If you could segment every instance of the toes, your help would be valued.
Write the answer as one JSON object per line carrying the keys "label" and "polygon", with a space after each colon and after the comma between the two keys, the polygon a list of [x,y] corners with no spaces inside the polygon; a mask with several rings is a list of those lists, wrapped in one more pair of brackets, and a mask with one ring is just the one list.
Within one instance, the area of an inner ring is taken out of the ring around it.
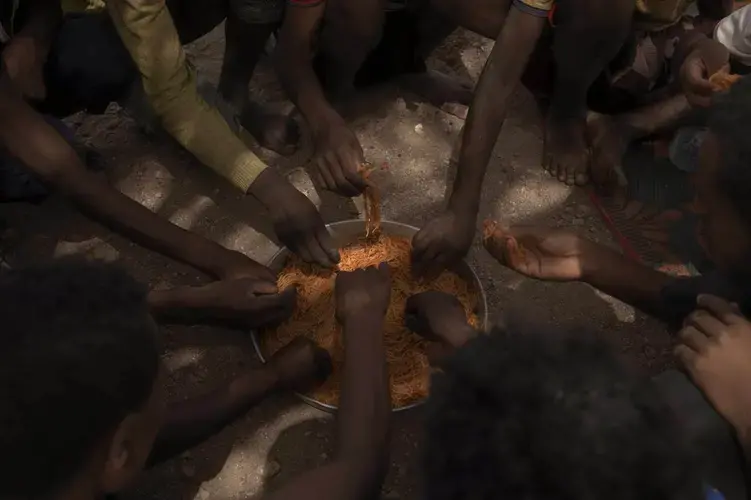
{"label": "toes", "polygon": [[561,182],[565,183],[567,179],[567,172],[565,166],[559,163],[557,163],[556,171],[557,173],[557,179]]}

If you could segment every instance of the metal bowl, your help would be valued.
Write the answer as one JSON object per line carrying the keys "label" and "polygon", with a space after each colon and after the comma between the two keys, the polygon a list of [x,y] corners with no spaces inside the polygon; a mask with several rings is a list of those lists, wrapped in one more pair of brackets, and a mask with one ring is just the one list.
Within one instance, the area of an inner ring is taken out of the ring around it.
{"label": "metal bowl", "polygon": [[[361,220],[347,220],[329,224],[326,226],[334,239],[335,244],[339,247],[343,247],[355,242],[365,234],[365,222]],[[487,328],[488,319],[487,302],[486,296],[481,283],[476,273],[466,262],[463,261],[451,270],[471,284],[472,288],[478,293],[478,301],[476,312],[482,327]],[[381,224],[381,229],[384,234],[398,237],[411,238],[418,231],[416,227],[401,223],[383,220]],[[290,251],[283,247],[272,258],[267,265],[273,271],[277,273],[283,269],[290,255]],[[303,394],[296,394],[306,403],[318,409],[332,413],[336,412],[337,406],[324,403]],[[251,331],[251,338],[256,352],[261,361],[266,363],[266,359],[262,351],[258,331]],[[423,404],[424,400],[393,409],[394,412],[401,412]]]}

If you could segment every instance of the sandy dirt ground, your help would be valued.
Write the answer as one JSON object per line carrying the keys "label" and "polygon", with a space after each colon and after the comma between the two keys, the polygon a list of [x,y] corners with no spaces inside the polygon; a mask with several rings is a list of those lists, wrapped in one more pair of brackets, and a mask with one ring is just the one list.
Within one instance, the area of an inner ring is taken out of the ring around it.
{"label": "sandy dirt ground", "polygon": [[[288,396],[272,397],[205,444],[149,472],[123,499],[200,500],[232,500],[254,497],[327,460],[333,449],[333,418]],[[103,116],[75,118],[79,138],[103,153],[110,181],[126,194],[182,227],[191,229],[264,262],[277,250],[260,208],[165,139],[145,139],[133,122],[114,108]],[[441,209],[450,176],[448,161],[462,122],[393,88],[380,88],[363,96],[363,110],[353,122],[370,162],[389,165],[389,171],[375,174],[384,194],[383,217],[419,226]],[[492,313],[520,314],[557,328],[571,327],[593,329],[620,349],[627,360],[647,373],[655,373],[670,365],[670,338],[663,326],[583,284],[548,284],[524,279],[503,269],[483,252],[478,237],[469,257],[487,292]],[[495,149],[484,186],[481,215],[515,223],[537,223],[570,226],[595,239],[610,243],[610,237],[582,192],[561,185],[541,171],[541,121],[530,95],[520,90]],[[8,259],[14,266],[70,253],[123,262],[137,278],[157,288],[206,281],[195,271],[147,251],[89,221],[57,196],[38,206],[0,204],[0,215],[13,230]],[[170,394],[175,400],[197,394],[257,363],[248,332],[202,327],[164,327],[166,346],[164,359],[170,371]],[[389,500],[418,498],[420,489],[419,450],[421,415],[419,409],[394,416],[391,470],[382,495]],[[311,152],[308,145],[292,158],[281,158],[262,152],[272,165],[289,175],[296,185],[320,206],[327,222],[358,217],[360,202],[317,193],[302,169]],[[489,42],[458,32],[439,50],[432,66],[475,80],[489,51]],[[218,30],[191,46],[191,53],[202,74],[216,80],[223,50],[223,34]],[[251,87],[254,97],[281,103],[279,87],[267,65],[262,64]]]}

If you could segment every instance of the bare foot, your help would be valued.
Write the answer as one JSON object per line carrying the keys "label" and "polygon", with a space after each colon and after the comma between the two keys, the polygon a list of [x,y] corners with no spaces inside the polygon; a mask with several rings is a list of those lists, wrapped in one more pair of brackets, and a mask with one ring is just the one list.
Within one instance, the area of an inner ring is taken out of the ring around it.
{"label": "bare foot", "polygon": [[577,119],[561,122],[548,117],[546,125],[543,164],[545,170],[560,181],[570,185],[585,185],[588,181],[589,154],[586,142],[586,119]]}
{"label": "bare foot", "polygon": [[294,154],[301,136],[297,123],[290,117],[275,113],[258,103],[250,101],[244,107],[240,119],[241,124],[255,139],[261,146],[286,156]]}
{"label": "bare foot", "polygon": [[588,117],[587,122],[589,141],[592,151],[590,174],[593,183],[600,189],[606,193],[612,193],[620,184],[622,168],[622,160],[629,143],[628,135],[622,125],[615,119],[607,115],[591,112]]}
{"label": "bare foot", "polygon": [[679,335],[681,343],[676,347],[676,352],[690,376],[718,412],[735,428],[742,443],[747,443],[751,436],[751,392],[748,387],[751,377],[751,323],[739,312],[737,306],[717,297],[704,295],[698,298],[698,309],[687,318]]}
{"label": "bare foot", "polygon": [[468,107],[471,103],[473,95],[473,89],[471,84],[465,83],[437,71],[429,70],[424,72],[405,75],[401,82],[404,87],[447,113],[462,119],[466,119]]}

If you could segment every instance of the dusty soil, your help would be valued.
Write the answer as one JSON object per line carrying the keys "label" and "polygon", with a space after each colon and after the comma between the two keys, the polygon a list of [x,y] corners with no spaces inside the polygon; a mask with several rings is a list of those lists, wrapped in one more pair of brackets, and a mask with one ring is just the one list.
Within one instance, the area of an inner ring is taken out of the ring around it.
{"label": "dusty soil", "polygon": [[[165,139],[146,139],[129,119],[114,108],[104,116],[75,117],[79,137],[104,155],[111,182],[131,197],[174,222],[263,261],[271,257],[276,249],[260,208]],[[230,500],[253,497],[324,461],[332,451],[332,418],[287,395],[266,401],[234,425],[182,457],[148,472],[127,498]],[[441,209],[449,177],[448,160],[462,122],[391,88],[380,88],[363,96],[363,111],[353,123],[371,163],[391,166],[376,178],[384,193],[384,217],[419,226]],[[670,339],[663,326],[583,284],[548,284],[524,279],[503,269],[485,254],[477,241],[469,257],[488,293],[492,312],[526,315],[555,329],[569,327],[594,330],[617,346],[629,361],[651,374],[670,364]],[[610,237],[583,194],[548,177],[539,166],[541,151],[540,119],[530,95],[520,90],[494,152],[484,188],[481,215],[510,222],[569,225],[595,239],[610,243]],[[58,196],[38,206],[0,204],[0,215],[16,233],[8,258],[14,266],[75,252],[123,262],[137,278],[157,287],[205,281],[197,272],[141,248],[87,220]],[[201,327],[165,327],[166,349],[164,358],[170,371],[170,394],[174,400],[202,392],[257,362],[247,332]],[[393,417],[392,468],[382,495],[390,500],[419,497],[419,409]],[[360,203],[317,193],[302,169],[311,151],[306,147],[292,158],[281,158],[262,152],[273,166],[285,172],[301,190],[318,204],[328,222],[358,216]],[[489,43],[459,32],[440,49],[433,66],[475,80],[489,51]],[[201,73],[216,79],[224,47],[219,29],[190,47]],[[256,98],[282,103],[280,92],[269,67],[261,67],[251,89]]]}

